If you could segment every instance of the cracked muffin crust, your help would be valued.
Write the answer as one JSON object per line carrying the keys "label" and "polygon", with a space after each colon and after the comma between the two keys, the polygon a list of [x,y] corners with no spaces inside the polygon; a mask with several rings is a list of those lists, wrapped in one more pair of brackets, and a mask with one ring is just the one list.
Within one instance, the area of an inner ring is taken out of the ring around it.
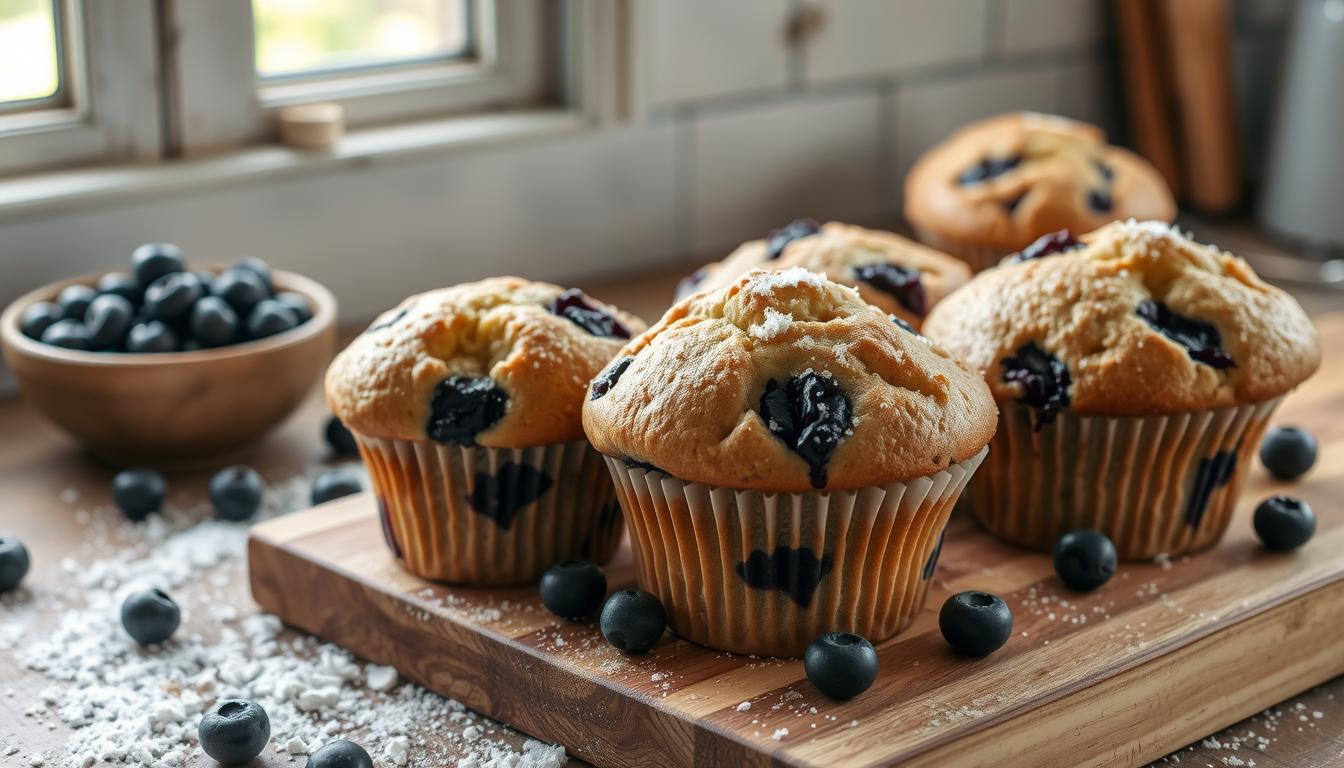
{"label": "cracked muffin crust", "polygon": [[977,269],[992,265],[988,257],[1021,249],[1040,236],[1063,228],[1085,233],[1114,220],[1133,218],[1171,221],[1177,213],[1174,200],[1162,177],[1146,160],[1128,150],[1106,144],[1104,133],[1095,126],[1061,117],[1026,112],[1001,115],[968,125],[922,156],[905,179],[905,215],[924,242],[958,255],[977,254]]}
{"label": "cracked muffin crust", "polygon": [[583,409],[584,429],[600,453],[668,473],[681,480],[735,488],[793,492],[871,487],[929,475],[978,454],[993,436],[997,415],[990,393],[978,373],[939,345],[862,300],[857,292],[797,266],[783,271],[752,270],[721,289],[695,294],[676,303],[657,324],[627,344],[594,383]]}
{"label": "cracked muffin crust", "polygon": [[1066,409],[1080,415],[1135,416],[1193,411],[1271,400],[1291,390],[1314,372],[1321,361],[1316,331],[1302,309],[1288,294],[1260,280],[1243,260],[1213,247],[1197,243],[1162,222],[1114,222],[1042,257],[1004,264],[983,273],[932,311],[924,331],[984,372],[998,402],[1018,400],[1036,408],[1039,417],[1053,398],[1055,410]]}
{"label": "cracked muffin crust", "polygon": [[855,288],[864,300],[918,327],[930,308],[970,278],[970,270],[962,261],[890,232],[869,229],[837,222],[829,222],[819,227],[809,220],[799,220],[765,238],[744,243],[723,260],[709,265],[679,286],[678,300],[691,293],[716,290],[729,284],[748,271],[758,268],[780,270],[796,267],[823,274],[832,281]]}
{"label": "cracked muffin crust", "polygon": [[640,319],[572,290],[514,277],[498,277],[415,295],[381,316],[334,359],[326,376],[326,393],[331,410],[353,431],[371,437],[505,448],[518,448],[583,439],[580,410],[590,380],[605,367],[619,348],[633,335],[646,328]]}

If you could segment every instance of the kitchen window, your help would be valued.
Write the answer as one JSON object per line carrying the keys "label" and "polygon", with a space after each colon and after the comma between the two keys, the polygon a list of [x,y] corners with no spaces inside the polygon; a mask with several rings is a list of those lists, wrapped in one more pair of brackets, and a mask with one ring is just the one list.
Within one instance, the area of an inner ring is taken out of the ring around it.
{"label": "kitchen window", "polygon": [[333,101],[344,109],[344,124],[352,131],[482,113],[573,109],[580,91],[573,79],[594,71],[592,54],[575,40],[610,12],[587,0],[299,0],[0,0],[0,175],[93,162],[213,155],[274,142],[276,110],[292,105]]}

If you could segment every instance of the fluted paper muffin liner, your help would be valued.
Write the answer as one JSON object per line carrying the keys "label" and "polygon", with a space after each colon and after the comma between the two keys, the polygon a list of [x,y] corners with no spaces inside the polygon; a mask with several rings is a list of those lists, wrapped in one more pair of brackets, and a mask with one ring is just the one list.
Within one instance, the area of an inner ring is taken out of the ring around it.
{"label": "fluted paper muffin liner", "polygon": [[1065,412],[1035,432],[1031,408],[1015,403],[1001,404],[999,429],[992,441],[988,460],[971,483],[966,497],[974,518],[990,533],[1009,542],[1041,551],[1050,551],[1063,533],[1080,528],[1095,528],[1112,539],[1122,560],[1150,559],[1160,554],[1174,556],[1203,549],[1217,542],[1226,531],[1258,445],[1279,400],[1198,412],[1142,417],[1079,416]]}
{"label": "fluted paper muffin liner", "polygon": [[639,584],[663,601],[671,629],[682,637],[713,648],[747,654],[798,657],[818,635],[833,631],[853,631],[876,643],[893,636],[912,621],[923,606],[949,514],[986,452],[933,474],[906,482],[849,491],[782,493],[732,489],[679,480],[660,471],[628,466],[618,459],[606,458],[630,530]]}
{"label": "fluted paper muffin liner", "polygon": [[917,239],[930,247],[964,261],[977,273],[998,265],[1003,258],[1021,249],[1006,249],[983,246],[951,240],[923,228],[912,227]]}
{"label": "fluted paper muffin liner", "polygon": [[516,449],[444,445],[433,442],[374,438],[355,434],[379,501],[384,534],[389,547],[410,572],[434,580],[480,587],[536,582],[545,570],[559,561],[583,558],[605,563],[620,541],[623,521],[613,497],[613,487],[602,467],[601,456],[586,440]]}

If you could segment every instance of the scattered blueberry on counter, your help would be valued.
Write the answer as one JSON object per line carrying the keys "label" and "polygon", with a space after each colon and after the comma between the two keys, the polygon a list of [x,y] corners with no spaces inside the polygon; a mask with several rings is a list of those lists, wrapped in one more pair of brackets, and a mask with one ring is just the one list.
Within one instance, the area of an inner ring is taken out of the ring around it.
{"label": "scattered blueberry on counter", "polygon": [[850,699],[866,691],[875,680],[878,670],[878,658],[874,647],[870,641],[856,634],[845,632],[832,632],[819,636],[807,649],[804,656],[804,668],[809,681],[826,696],[836,699]]}
{"label": "scattered blueberry on counter", "polygon": [[983,657],[1003,646],[1011,635],[1012,627],[1012,612],[1006,603],[997,595],[979,591],[965,591],[949,597],[940,610],[939,625],[942,635],[955,652],[965,656]]}
{"label": "scattered blueberry on counter", "polygon": [[600,618],[600,629],[605,639],[614,647],[628,654],[642,654],[651,649],[661,637],[666,625],[665,608],[655,596],[643,590],[627,589],[612,594],[603,606]]}
{"label": "scattered blueberry on counter", "polygon": [[116,505],[129,520],[137,522],[144,520],[148,515],[161,509],[166,496],[166,482],[162,474],[150,469],[133,468],[119,472],[113,479],[113,498]]}
{"label": "scattered blueberry on counter", "polygon": [[19,539],[0,537],[0,593],[7,592],[17,587],[26,575],[30,567],[30,558],[27,548]]}
{"label": "scattered blueberry on counter", "polygon": [[1117,566],[1117,551],[1112,542],[1104,533],[1090,529],[1081,529],[1067,533],[1059,539],[1054,548],[1052,556],[1055,570],[1060,579],[1072,590],[1083,592],[1091,591],[1105,584],[1115,573]]}
{"label": "scattered blueberry on counter", "polygon": [[244,259],[216,275],[206,270],[188,270],[180,249],[170,244],[145,244],[132,254],[133,274],[111,271],[98,279],[95,287],[77,284],[64,287],[54,301],[37,302],[23,310],[20,323],[23,335],[50,345],[75,350],[152,354],[213,348],[263,338],[287,331],[313,319],[313,307],[303,295],[290,291],[275,292],[271,269],[265,262],[255,258]]}
{"label": "scattered blueberry on counter", "polygon": [[359,493],[363,490],[362,484],[359,478],[352,473],[340,470],[329,470],[321,473],[314,479],[310,498],[311,504],[315,506],[343,497]]}
{"label": "scattered blueberry on counter", "polygon": [[1305,474],[1316,462],[1318,450],[1316,440],[1312,434],[1297,427],[1287,426],[1275,428],[1269,431],[1262,441],[1259,454],[1262,463],[1274,478],[1281,480],[1294,480]]}
{"label": "scattered blueberry on counter", "polygon": [[260,508],[265,487],[265,482],[257,472],[248,466],[236,465],[224,469],[215,474],[209,485],[209,496],[219,519],[237,522],[250,519]]}
{"label": "scattered blueberry on counter", "polygon": [[368,752],[360,745],[348,740],[339,739],[328,743],[310,755],[306,763],[306,768],[373,768],[374,764]]}
{"label": "scattered blueberry on counter", "polygon": [[1299,548],[1313,536],[1317,525],[1315,513],[1307,503],[1299,499],[1286,496],[1273,496],[1261,502],[1254,511],[1253,524],[1257,535],[1265,547],[1273,551],[1286,552]]}
{"label": "scattered blueberry on counter", "polygon": [[347,427],[341,422],[339,418],[333,415],[329,419],[325,425],[324,434],[326,441],[336,456],[340,457],[358,455],[358,445],[353,435]]}
{"label": "scattered blueberry on counter", "polygon": [[607,589],[606,578],[600,566],[590,560],[571,560],[558,563],[547,570],[540,579],[539,589],[541,600],[548,610],[565,619],[576,621],[588,618],[602,605]]}
{"label": "scattered blueberry on counter", "polygon": [[145,646],[161,643],[170,638],[180,625],[181,616],[179,607],[166,593],[159,589],[150,589],[132,593],[127,596],[121,607],[121,622],[127,633],[138,643]]}
{"label": "scattered blueberry on counter", "polygon": [[269,717],[263,708],[253,701],[242,699],[226,699],[219,702],[207,712],[198,726],[198,738],[203,751],[213,759],[226,765],[237,765],[247,763],[260,754],[270,739],[271,730]]}

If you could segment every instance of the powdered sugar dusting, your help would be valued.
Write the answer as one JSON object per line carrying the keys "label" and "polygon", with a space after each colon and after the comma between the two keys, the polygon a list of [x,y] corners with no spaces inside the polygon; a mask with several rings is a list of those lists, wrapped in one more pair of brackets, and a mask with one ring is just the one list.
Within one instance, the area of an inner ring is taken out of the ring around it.
{"label": "powdered sugar dusting", "polygon": [[764,321],[759,324],[752,324],[748,330],[752,336],[767,341],[787,331],[794,321],[792,314],[782,313],[771,307],[766,307]]}

